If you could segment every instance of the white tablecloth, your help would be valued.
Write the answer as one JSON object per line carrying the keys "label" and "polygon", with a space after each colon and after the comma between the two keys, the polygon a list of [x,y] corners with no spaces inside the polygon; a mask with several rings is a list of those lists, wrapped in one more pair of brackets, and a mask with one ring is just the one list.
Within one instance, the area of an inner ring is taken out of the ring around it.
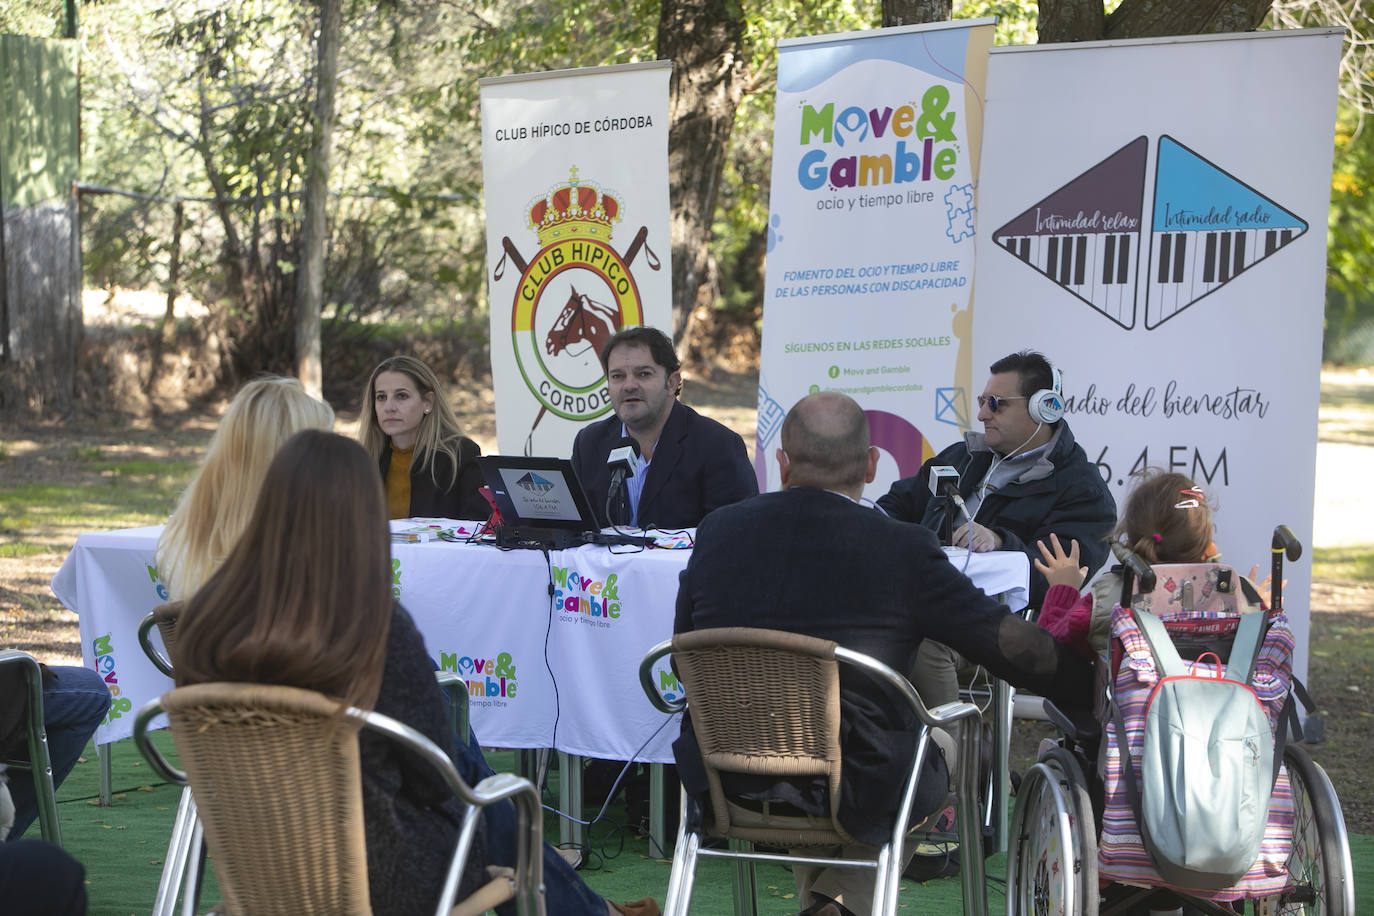
{"label": "white tablecloth", "polygon": [[[436,667],[462,674],[470,689],[473,727],[484,746],[527,748],[546,747],[587,756],[669,762],[678,726],[649,705],[638,682],[638,663],[648,648],[671,635],[678,574],[691,554],[687,549],[615,553],[592,545],[545,555],[535,550],[501,551],[493,547],[433,541],[393,544],[393,588],[422,631]],[[95,734],[99,744],[131,735],[134,712],[173,685],[148,662],[137,641],[138,623],[167,597],[153,562],[160,526],[81,535],[51,583],[57,598],[79,615],[84,659],[104,676],[116,698],[108,720]],[[1014,611],[1025,606],[1029,566],[1023,553],[974,554],[966,572],[986,593],[1002,595]],[[666,665],[657,673],[660,689],[669,694],[678,687]]]}

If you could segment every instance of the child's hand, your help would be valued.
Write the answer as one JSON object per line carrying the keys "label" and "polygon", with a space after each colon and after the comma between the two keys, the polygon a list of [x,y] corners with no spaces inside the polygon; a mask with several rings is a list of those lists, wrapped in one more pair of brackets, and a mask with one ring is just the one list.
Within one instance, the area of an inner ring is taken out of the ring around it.
{"label": "child's hand", "polygon": [[1087,575],[1088,569],[1079,565],[1079,546],[1075,540],[1071,540],[1069,553],[1065,553],[1056,535],[1051,533],[1048,548],[1045,539],[1036,543],[1044,561],[1035,560],[1034,565],[1046,579],[1050,586],[1059,585],[1068,585],[1076,589],[1080,588]]}
{"label": "child's hand", "polygon": [[[1266,599],[1271,596],[1272,574],[1266,574],[1263,580],[1258,581],[1256,585],[1257,591]],[[1259,565],[1253,565],[1247,578],[1253,583],[1255,583],[1259,572]],[[1286,588],[1288,583],[1288,579],[1284,579],[1282,584]]]}

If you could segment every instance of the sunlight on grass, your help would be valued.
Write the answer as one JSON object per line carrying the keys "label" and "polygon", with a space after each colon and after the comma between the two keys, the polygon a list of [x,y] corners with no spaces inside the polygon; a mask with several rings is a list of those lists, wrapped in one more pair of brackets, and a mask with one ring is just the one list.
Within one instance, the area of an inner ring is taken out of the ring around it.
{"label": "sunlight on grass", "polygon": [[1332,547],[1318,547],[1313,551],[1312,572],[1313,580],[1374,585],[1374,544]]}
{"label": "sunlight on grass", "polygon": [[[29,483],[0,488],[0,529],[33,537],[58,533],[62,529],[89,531],[159,524],[165,521],[194,469],[191,463],[162,463],[144,460],[106,461],[96,467],[102,475],[87,482],[67,483]],[[9,547],[23,549],[39,546],[16,544]],[[0,555],[19,556],[32,554],[5,553]]]}
{"label": "sunlight on grass", "polygon": [[48,545],[20,541],[10,543],[0,544],[0,558],[21,558],[63,552],[61,548]]}

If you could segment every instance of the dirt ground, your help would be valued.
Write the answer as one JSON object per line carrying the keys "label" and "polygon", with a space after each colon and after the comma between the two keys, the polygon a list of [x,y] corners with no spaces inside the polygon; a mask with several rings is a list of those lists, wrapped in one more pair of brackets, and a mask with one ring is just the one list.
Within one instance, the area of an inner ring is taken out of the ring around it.
{"label": "dirt ground", "polygon": [[[92,525],[90,520],[52,521],[15,504],[6,487],[23,483],[76,484],[84,488],[153,486],[154,475],[110,470],[111,463],[141,462],[194,464],[202,453],[224,405],[214,405],[204,410],[133,421],[88,420],[0,425],[0,518],[20,519],[19,525],[0,531],[0,646],[20,648],[48,662],[81,663],[76,617],[59,604],[48,584],[81,531],[118,525]],[[1323,742],[1314,747],[1314,755],[1331,773],[1352,831],[1374,834],[1374,785],[1363,777],[1371,746],[1369,698],[1374,692],[1370,661],[1374,648],[1374,589],[1366,582],[1319,580],[1311,594],[1313,655],[1308,679],[1326,728]],[[1315,537],[1317,547],[1364,546],[1364,554],[1374,553],[1374,488],[1350,488],[1349,481],[1363,479],[1374,464],[1374,375],[1362,370],[1324,372],[1317,470]],[[757,378],[751,373],[720,370],[685,380],[684,400],[737,430],[752,447]],[[455,405],[470,434],[488,453],[497,450],[489,386],[472,385],[454,393]],[[339,432],[353,433],[357,410],[339,404]],[[156,511],[170,512],[176,495],[170,492]],[[7,552],[5,544],[23,546]],[[1037,727],[1024,726],[1027,736]]]}

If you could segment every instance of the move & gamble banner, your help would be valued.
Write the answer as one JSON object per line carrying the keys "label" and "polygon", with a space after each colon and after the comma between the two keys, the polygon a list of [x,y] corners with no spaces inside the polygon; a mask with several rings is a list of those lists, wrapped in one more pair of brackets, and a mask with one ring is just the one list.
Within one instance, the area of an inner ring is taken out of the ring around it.
{"label": "move & gamble banner", "polygon": [[[1150,466],[1190,475],[1219,507],[1215,535],[1225,561],[1246,574],[1255,563],[1267,569],[1273,527],[1285,523],[1311,549],[1327,225],[1341,36],[1336,28],[995,49],[989,60],[973,326],[975,370],[1024,347],[1038,349],[1063,370],[1067,423],[1123,507],[1133,473]],[[1286,607],[1300,642],[1295,669],[1305,673],[1311,559],[1287,568]]]}
{"label": "move & gamble banner", "polygon": [[601,345],[620,328],[649,323],[671,334],[671,279],[667,166],[669,61],[480,79],[492,368],[499,450],[506,454],[567,456],[578,428],[612,410],[599,356]]}
{"label": "move & gamble banner", "polygon": [[867,495],[880,495],[898,477],[914,474],[926,458],[961,435],[970,423],[970,340],[975,208],[987,52],[993,41],[993,19],[980,19],[780,41],[768,233],[755,464],[762,490],[776,488],[778,480],[773,454],[784,413],[809,391],[832,390],[851,394],[869,415],[874,444],[882,451],[878,474]]}

